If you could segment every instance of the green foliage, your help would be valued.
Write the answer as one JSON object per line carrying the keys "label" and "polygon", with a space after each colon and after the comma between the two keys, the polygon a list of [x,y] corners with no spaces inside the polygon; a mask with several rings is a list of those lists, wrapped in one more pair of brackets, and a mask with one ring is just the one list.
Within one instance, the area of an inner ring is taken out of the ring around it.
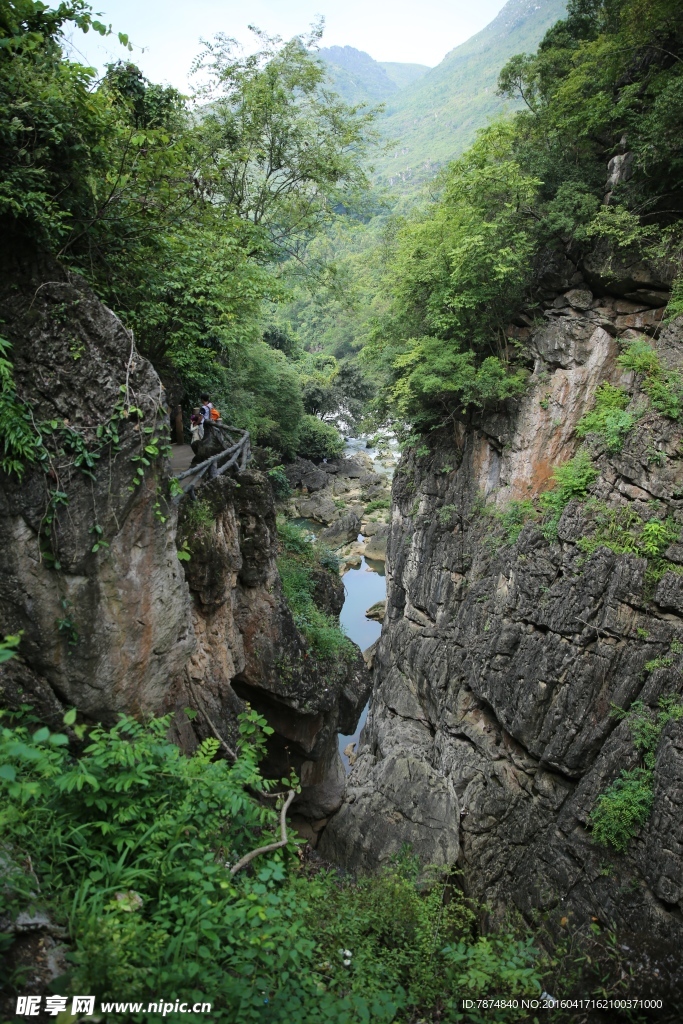
{"label": "green foliage", "polygon": [[649,817],[652,807],[653,798],[652,787],[652,772],[643,768],[637,768],[630,771],[622,771],[620,775],[598,799],[591,815],[592,832],[594,840],[604,846],[611,846],[619,852],[625,852],[631,841]]}
{"label": "green foliage", "polygon": [[16,649],[20,643],[21,637],[19,634],[14,636],[8,635],[3,638],[0,642],[0,664],[1,664],[15,657]]}
{"label": "green foliage", "polygon": [[439,524],[445,527],[449,527],[452,526],[454,518],[457,512],[457,507],[453,504],[447,504],[440,507],[437,517]]}
{"label": "green foliage", "polygon": [[579,539],[578,544],[579,548],[589,554],[601,547],[606,547],[618,554],[631,554],[648,559],[646,578],[650,585],[660,579],[671,566],[664,557],[665,550],[679,538],[680,527],[672,518],[659,519],[655,516],[646,520],[627,506],[608,507],[597,505],[594,520],[594,527],[590,534]]}
{"label": "green foliage", "polygon": [[[333,990],[347,988],[372,1000],[388,990],[393,993],[400,1010],[397,1020],[414,1020],[438,1009],[444,1020],[475,1020],[460,1009],[463,994],[500,986],[500,991],[529,994],[537,993],[539,980],[534,965],[537,954],[530,940],[520,940],[511,935],[483,937],[472,943],[470,933],[474,919],[473,908],[454,887],[431,878],[416,887],[416,863],[404,854],[382,869],[377,876],[331,882],[331,875],[318,875],[311,883],[310,909],[319,931],[320,966]],[[502,1022],[520,1018],[508,1014],[488,1014],[488,1019]]]}
{"label": "green foliage", "polygon": [[315,416],[306,414],[301,418],[296,445],[296,454],[309,459],[337,458],[344,452],[344,441],[336,427],[319,419]]}
{"label": "green foliage", "polygon": [[9,343],[0,337],[0,441],[2,445],[0,468],[7,474],[14,473],[21,481],[26,463],[33,463],[46,456],[40,449],[40,434],[32,422],[29,409],[17,399],[13,373],[13,366],[8,357],[10,348]]}
{"label": "green foliage", "polygon": [[662,367],[658,354],[650,344],[641,340],[635,340],[627,345],[626,349],[620,354],[618,361],[623,367],[643,376],[642,389],[649,397],[652,405],[658,412],[670,419],[679,420],[683,414],[683,377],[678,370],[667,370]]}
{"label": "green foliage", "polygon": [[515,544],[525,524],[530,521],[536,521],[539,513],[530,499],[511,500],[503,509],[494,511],[496,518],[502,526],[505,532],[508,544]]}
{"label": "green foliage", "polygon": [[583,416],[577,425],[576,432],[579,437],[584,438],[589,435],[594,435],[600,439],[609,453],[615,453],[621,450],[625,437],[633,428],[635,421],[633,416],[625,411],[630,401],[630,396],[620,387],[616,387],[606,382],[597,389],[594,411]]}
{"label": "green foliage", "polygon": [[368,515],[379,510],[388,510],[391,506],[391,500],[388,498],[374,498],[365,506],[365,514]]}
{"label": "green foliage", "polygon": [[[79,757],[69,749],[68,737],[37,726],[26,712],[13,724],[5,714],[0,723],[0,792],[2,796],[3,885],[0,895],[0,916],[11,921],[28,905],[38,906],[69,931],[71,970],[59,982],[67,993],[87,991],[102,999],[156,1001],[161,991],[165,998],[212,1003],[222,1020],[234,1024],[291,1024],[345,1024],[357,1020],[378,1024],[415,1020],[415,1010],[447,1012],[456,1021],[462,991],[484,996],[496,983],[513,992],[535,994],[541,989],[531,941],[506,935],[472,939],[473,907],[440,880],[418,883],[414,865],[405,857],[375,877],[352,882],[331,872],[301,873],[294,839],[283,849],[259,855],[248,869],[231,876],[230,868],[243,854],[270,842],[276,827],[276,802],[256,798],[275,786],[263,780],[257,766],[270,727],[252,710],[241,714],[237,763],[215,760],[219,742],[207,739],[190,758],[167,740],[170,718],[155,719],[144,725],[124,716],[112,729],[77,725],[73,709],[64,718],[78,739]],[[144,1013],[130,1016],[141,1023],[162,1018]],[[4,949],[14,940],[10,933],[3,935]]]}
{"label": "green foliage", "polygon": [[[676,216],[683,154],[680,138],[674,138],[672,123],[681,115],[683,100],[680,54],[683,42],[683,18],[676,0],[648,4],[640,0],[627,0],[617,5],[608,0],[569,0],[566,17],[550,30],[534,56],[519,55],[504,68],[499,82],[502,93],[521,98],[528,110],[517,115],[520,148],[544,181],[544,196],[552,203],[564,192],[565,221],[556,225],[564,237],[609,239],[618,248],[658,236],[657,226],[672,223]],[[613,188],[610,205],[601,206],[606,158],[616,155],[625,132],[633,159],[632,175]]]}
{"label": "green foliage", "polygon": [[570,501],[576,498],[584,498],[598,475],[598,471],[593,464],[589,453],[582,448],[574,458],[555,468],[552,476],[553,488],[540,496],[540,507],[549,516],[542,530],[549,537],[556,535],[557,525],[565,508]]}
{"label": "green foliage", "polygon": [[291,495],[292,490],[283,465],[278,465],[267,470],[267,472],[275,498],[279,500],[286,499]]}
{"label": "green foliage", "polygon": [[200,498],[193,501],[187,501],[183,507],[182,525],[183,530],[196,537],[204,535],[213,527],[215,520],[214,511],[210,501],[205,498]]}
{"label": "green foliage", "polygon": [[[591,815],[593,838],[602,845],[610,846],[622,853],[626,851],[631,841],[648,819],[653,806],[653,775],[657,749],[661,735],[668,722],[681,720],[683,716],[683,705],[677,696],[660,697],[657,709],[652,709],[639,700],[633,702],[628,712],[616,707],[613,712],[614,717],[627,720],[635,748],[642,754],[644,766],[629,771],[623,770],[618,778],[599,796]],[[661,665],[651,662],[650,672]],[[680,654],[681,647],[678,643],[676,653]]]}
{"label": "green foliage", "polygon": [[506,329],[511,315],[520,304],[534,248],[532,208],[540,182],[523,172],[511,153],[513,136],[509,126],[500,123],[483,132],[475,147],[444,174],[442,199],[424,216],[416,217],[399,231],[388,282],[394,297],[391,312],[382,319],[370,341],[369,356],[385,367],[392,380],[389,399],[401,416],[422,427],[441,420],[462,407],[492,405],[524,392],[526,371],[511,364]]}
{"label": "green foliage", "polygon": [[[0,48],[0,225],[13,246],[48,250],[84,275],[135,334],[137,347],[161,369],[171,363],[192,402],[207,389],[230,421],[250,430],[256,443],[271,445],[288,458],[294,455],[303,406],[296,348],[285,352],[262,341],[264,302],[279,303],[287,293],[277,265],[290,255],[305,267],[307,249],[317,230],[360,202],[368,186],[362,158],[371,136],[372,113],[349,107],[324,88],[324,72],[314,54],[319,32],[284,43],[259,34],[257,51],[242,59],[228,39],[219,36],[201,55],[203,113],[198,119],[179,92],[151,84],[131,62],[112,64],[99,82],[93,71],[65,58],[63,34],[69,21],[87,29],[96,25],[85,2],[62,3],[56,12],[30,0],[6,2],[5,46]],[[3,381],[3,435],[16,451],[31,444],[23,418],[17,414]],[[18,458],[7,455],[16,471]]]}
{"label": "green foliage", "polygon": [[338,574],[338,559],[304,530],[282,517],[277,517],[278,533],[282,548],[278,561],[278,567],[285,597],[297,627],[306,639],[313,654],[322,659],[353,658],[355,654],[355,647],[348,639],[340,626],[325,612],[318,607],[314,600],[316,585],[314,570],[322,568]]}

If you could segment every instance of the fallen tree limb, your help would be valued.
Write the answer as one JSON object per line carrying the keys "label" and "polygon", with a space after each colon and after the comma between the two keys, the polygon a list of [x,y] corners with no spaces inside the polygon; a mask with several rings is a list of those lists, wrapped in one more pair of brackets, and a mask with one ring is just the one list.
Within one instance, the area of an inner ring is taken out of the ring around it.
{"label": "fallen tree limb", "polygon": [[230,870],[231,877],[233,876],[252,861],[256,857],[283,847],[287,845],[288,839],[286,823],[286,813],[296,794],[296,790],[291,789],[288,793],[287,797],[280,811],[280,818],[281,840],[255,849],[244,855]]}

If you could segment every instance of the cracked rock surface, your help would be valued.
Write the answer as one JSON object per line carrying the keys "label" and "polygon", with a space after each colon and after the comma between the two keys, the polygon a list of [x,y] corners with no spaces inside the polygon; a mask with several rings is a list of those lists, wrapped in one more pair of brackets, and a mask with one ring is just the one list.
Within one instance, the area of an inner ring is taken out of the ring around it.
{"label": "cracked rock surface", "polygon": [[[680,992],[680,972],[669,956],[683,942],[683,723],[670,722],[655,752],[653,813],[623,855],[593,841],[589,819],[596,799],[622,771],[643,764],[627,723],[611,713],[638,700],[655,709],[661,696],[682,693],[681,658],[664,657],[683,636],[683,582],[679,543],[669,547],[670,570],[653,583],[646,558],[579,544],[582,538],[594,536],[600,507],[683,523],[681,426],[650,411],[642,415],[621,454],[594,449],[599,476],[592,488],[593,501],[572,501],[566,506],[554,537],[548,540],[539,516],[511,541],[496,515],[514,499],[533,499],[547,487],[554,466],[572,457],[581,443],[573,431],[604,381],[626,386],[643,409],[637,382],[617,364],[617,337],[635,335],[616,321],[629,306],[621,291],[596,296],[586,283],[574,281],[529,332],[536,360],[527,395],[507,411],[468,420],[441,432],[428,457],[405,456],[394,479],[392,520],[387,559],[387,614],[374,662],[376,687],[342,807],[323,832],[319,850],[351,871],[369,869],[386,862],[407,841],[424,863],[458,866],[468,893],[489,906],[493,921],[514,910],[532,925],[543,916],[547,930],[609,928],[659,963],[669,962],[667,983]],[[683,322],[679,320],[646,336],[668,366],[683,366]],[[660,657],[663,667],[645,668]]]}

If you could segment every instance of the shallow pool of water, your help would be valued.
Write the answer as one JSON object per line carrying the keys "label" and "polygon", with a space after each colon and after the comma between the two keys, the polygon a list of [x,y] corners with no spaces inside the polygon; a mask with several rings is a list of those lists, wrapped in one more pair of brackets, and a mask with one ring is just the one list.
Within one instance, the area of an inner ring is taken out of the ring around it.
{"label": "shallow pool of water", "polygon": [[[349,637],[364,651],[380,637],[382,623],[365,618],[365,611],[375,603],[386,598],[386,582],[384,574],[384,563],[376,562],[370,563],[363,557],[358,569],[349,569],[343,577],[346,593],[344,604],[340,617],[340,621]],[[350,770],[348,758],[343,752],[350,742],[358,742],[360,733],[366,722],[369,708],[369,703],[363,710],[357,728],[352,735],[338,735],[339,749],[346,772]]]}
{"label": "shallow pool of water", "polygon": [[[346,591],[344,604],[340,616],[340,622],[349,638],[363,650],[372,645],[381,633],[381,623],[365,618],[365,611],[377,602],[386,599],[386,583],[383,563],[375,563],[371,566],[366,559],[362,558],[360,567],[349,569],[342,578]],[[382,567],[381,575],[374,567]]]}

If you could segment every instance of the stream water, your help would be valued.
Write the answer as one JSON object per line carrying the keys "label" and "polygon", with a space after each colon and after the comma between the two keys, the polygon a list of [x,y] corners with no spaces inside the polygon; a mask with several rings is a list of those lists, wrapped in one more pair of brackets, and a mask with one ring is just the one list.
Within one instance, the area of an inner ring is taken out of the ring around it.
{"label": "stream water", "polygon": [[[385,564],[381,561],[363,558],[359,567],[348,569],[342,577],[345,589],[345,598],[340,617],[340,622],[349,638],[364,651],[380,637],[382,623],[366,618],[365,611],[374,604],[385,599],[386,595]],[[361,452],[372,459],[374,470],[392,479],[394,466],[375,449],[366,447],[366,438],[346,438],[345,449],[348,456]],[[346,772],[350,770],[349,759],[343,752],[349,743],[358,742],[361,731],[367,719],[369,702],[362,712],[355,732],[351,735],[339,735],[339,749]],[[306,527],[316,534],[322,529],[321,524],[305,519],[294,519],[295,523]],[[387,440],[395,459],[397,453],[397,445],[391,438]],[[366,539],[359,535],[358,540],[362,541]]]}
{"label": "stream water", "polygon": [[[363,556],[360,567],[350,569],[342,576],[345,587],[345,600],[340,616],[340,622],[349,638],[364,651],[380,637],[382,623],[365,618],[365,611],[373,604],[386,598],[386,585],[384,563],[366,560]],[[351,741],[357,743],[362,729],[367,719],[369,707],[369,702],[362,711],[356,730],[352,735],[338,734],[339,749],[347,774],[350,769],[349,759],[343,751]]]}
{"label": "stream water", "polygon": [[[359,567],[350,569],[344,574],[345,600],[340,616],[340,622],[349,638],[364,651],[380,637],[381,623],[365,618],[365,611],[374,604],[386,598],[385,562],[371,560],[363,557]],[[347,438],[345,446],[348,456],[361,452],[372,458],[374,470],[392,479],[394,466],[382,464],[390,460],[383,459],[376,449],[366,447],[366,438]],[[349,743],[357,743],[368,716],[369,702],[362,711],[356,730],[352,735],[338,735],[339,749],[346,772],[350,771],[349,759],[343,752]],[[392,437],[388,442],[393,454],[397,455],[397,447]]]}

